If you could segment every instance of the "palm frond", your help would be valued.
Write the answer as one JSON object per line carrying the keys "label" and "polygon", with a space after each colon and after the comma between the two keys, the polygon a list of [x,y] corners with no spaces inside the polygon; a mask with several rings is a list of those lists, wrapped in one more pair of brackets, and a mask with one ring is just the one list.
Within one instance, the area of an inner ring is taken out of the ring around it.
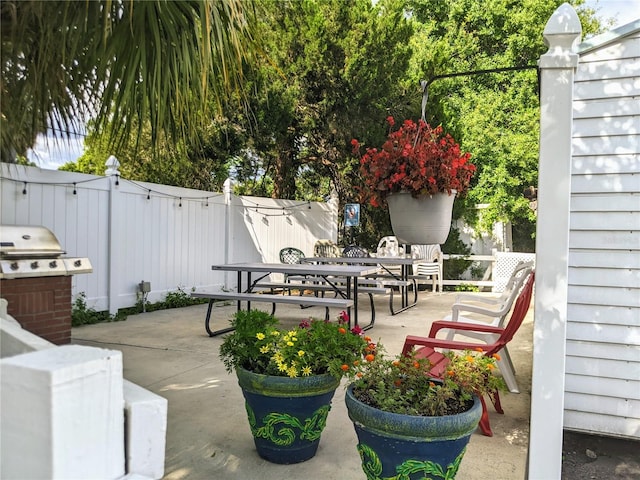
{"label": "palm frond", "polygon": [[215,99],[213,106],[219,109],[224,100],[240,89],[244,64],[251,62],[255,42],[252,33],[254,18],[253,3],[249,0],[136,1],[132,0],[66,1],[6,0],[1,3],[2,74],[1,93],[2,161],[9,161],[16,153],[23,154],[34,142],[37,135],[53,125],[60,125],[62,130],[72,130],[76,121],[94,117],[97,130],[109,128],[114,146],[126,141],[133,130],[150,121],[154,142],[162,131],[175,140],[192,141],[199,125],[210,116],[208,96],[211,92]]}

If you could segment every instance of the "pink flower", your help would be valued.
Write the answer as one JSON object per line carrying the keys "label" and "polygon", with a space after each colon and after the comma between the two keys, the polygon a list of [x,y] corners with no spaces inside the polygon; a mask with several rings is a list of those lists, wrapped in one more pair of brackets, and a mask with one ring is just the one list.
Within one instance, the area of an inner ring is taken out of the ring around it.
{"label": "pink flower", "polygon": [[300,321],[299,326],[302,328],[310,328],[311,326],[310,320],[307,319]]}
{"label": "pink flower", "polygon": [[345,311],[341,311],[338,317],[338,323],[342,324],[345,323],[349,323],[350,318],[347,312]]}
{"label": "pink flower", "polygon": [[363,332],[362,328],[358,325],[355,325],[351,330],[352,333],[357,335],[361,335]]}

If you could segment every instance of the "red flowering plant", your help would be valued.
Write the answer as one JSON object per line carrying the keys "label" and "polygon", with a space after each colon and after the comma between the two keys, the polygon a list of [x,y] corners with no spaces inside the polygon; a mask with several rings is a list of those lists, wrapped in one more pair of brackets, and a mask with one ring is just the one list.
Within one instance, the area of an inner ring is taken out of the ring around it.
{"label": "red flowering plant", "polygon": [[291,377],[301,377],[328,373],[337,378],[353,377],[362,363],[370,362],[375,359],[376,345],[363,332],[359,326],[348,329],[349,319],[347,312],[341,312],[337,322],[313,319],[304,319],[295,327],[281,327],[278,318],[259,310],[237,311],[230,323],[235,330],[225,337],[220,348],[220,356],[229,374],[233,369],[242,368],[258,374]]}
{"label": "red flowering plant", "polygon": [[[442,126],[433,128],[423,120],[416,122],[408,119],[394,132],[395,119],[389,115],[387,119],[390,129],[387,139],[380,149],[368,147],[360,157],[360,173],[364,183],[363,194],[372,206],[384,206],[389,194],[405,191],[416,197],[424,194],[449,193],[456,191],[458,195],[465,195],[469,188],[471,179],[476,171],[475,165],[469,162],[471,154],[461,152],[459,144],[448,134],[444,133]],[[354,138],[351,142],[354,155],[360,155],[361,143]]]}

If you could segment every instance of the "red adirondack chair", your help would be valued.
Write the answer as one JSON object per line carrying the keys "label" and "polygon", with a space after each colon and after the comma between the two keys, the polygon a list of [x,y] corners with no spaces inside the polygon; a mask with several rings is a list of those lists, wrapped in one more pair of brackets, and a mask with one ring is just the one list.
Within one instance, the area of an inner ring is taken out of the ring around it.
{"label": "red adirondack chair", "polygon": [[[532,270],[516,301],[511,315],[508,322],[502,328],[488,325],[481,325],[474,323],[456,322],[440,320],[433,323],[428,337],[412,336],[407,336],[402,351],[402,355],[408,355],[415,349],[416,356],[420,358],[428,358],[431,363],[430,375],[436,378],[442,378],[449,360],[446,356],[434,349],[438,348],[450,350],[482,349],[485,355],[490,356],[502,350],[513,337],[520,326],[529,308],[533,291],[535,272]],[[491,343],[477,343],[440,339],[435,338],[438,332],[444,329],[450,329],[491,333],[498,335],[498,339]],[[483,412],[479,425],[483,433],[488,436],[492,436],[485,399],[481,397]],[[504,413],[500,403],[499,391],[495,391],[490,396],[497,413]]]}

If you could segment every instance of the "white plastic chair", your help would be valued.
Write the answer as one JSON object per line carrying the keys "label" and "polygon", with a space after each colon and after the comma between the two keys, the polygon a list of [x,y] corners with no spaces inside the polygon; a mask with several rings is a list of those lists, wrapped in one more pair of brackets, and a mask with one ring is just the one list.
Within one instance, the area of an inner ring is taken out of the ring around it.
{"label": "white plastic chair", "polygon": [[401,249],[398,240],[395,236],[386,236],[381,238],[378,244],[376,253],[378,257],[396,257],[401,255]]}
{"label": "white plastic chair", "polygon": [[[517,265],[508,281],[502,294],[498,297],[489,297],[481,295],[468,294],[458,294],[452,307],[452,314],[444,319],[446,320],[489,325],[502,328],[507,319],[508,315],[526,280],[534,269],[534,261],[521,262]],[[520,393],[515,376],[515,370],[506,345],[500,353],[501,358],[497,363],[509,390],[513,393]],[[447,340],[453,340],[454,335],[460,335],[476,339],[486,343],[496,342],[498,335],[480,332],[449,330],[446,336]],[[478,316],[473,318],[462,316],[461,311]]]}
{"label": "white plastic chair", "polygon": [[[396,257],[404,255],[404,248],[400,246],[398,239],[394,236],[386,236],[381,238],[378,244],[376,252],[376,257]],[[378,268],[378,275],[394,275],[399,276],[401,272],[401,266],[392,266],[388,265],[383,268]]]}
{"label": "white plastic chair", "polygon": [[443,254],[439,244],[431,245],[411,245],[412,258],[416,259],[416,263],[413,264],[413,275],[418,281],[422,279],[431,279],[432,283],[432,292],[436,292],[438,288],[441,294],[443,290],[442,282],[443,274]]}

